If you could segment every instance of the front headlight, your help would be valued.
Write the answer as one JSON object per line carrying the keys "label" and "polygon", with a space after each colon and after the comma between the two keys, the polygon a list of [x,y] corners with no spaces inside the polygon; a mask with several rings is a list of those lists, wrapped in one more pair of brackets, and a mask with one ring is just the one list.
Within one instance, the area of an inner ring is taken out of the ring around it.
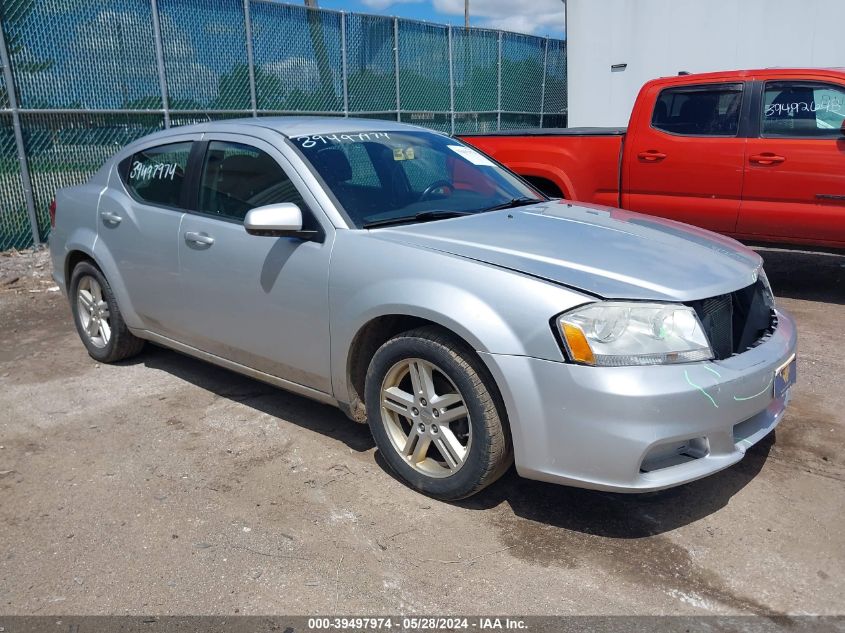
{"label": "front headlight", "polygon": [[654,365],[710,360],[714,355],[694,309],[683,305],[624,302],[600,302],[575,309],[558,317],[557,324],[568,353],[574,361],[587,365],[602,366]]}

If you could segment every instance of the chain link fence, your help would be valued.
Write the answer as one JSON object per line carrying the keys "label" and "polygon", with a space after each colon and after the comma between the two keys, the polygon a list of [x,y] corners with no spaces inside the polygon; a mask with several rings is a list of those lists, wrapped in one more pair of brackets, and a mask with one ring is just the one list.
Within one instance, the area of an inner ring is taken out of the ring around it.
{"label": "chain link fence", "polygon": [[0,0],[0,250],[26,247],[46,239],[49,232],[48,207],[56,189],[84,182],[120,146],[162,128],[222,118],[287,114],[313,114],[398,120],[450,133],[485,132],[521,127],[566,126],[566,42],[485,29],[454,27],[389,17],[315,9],[268,0]]}

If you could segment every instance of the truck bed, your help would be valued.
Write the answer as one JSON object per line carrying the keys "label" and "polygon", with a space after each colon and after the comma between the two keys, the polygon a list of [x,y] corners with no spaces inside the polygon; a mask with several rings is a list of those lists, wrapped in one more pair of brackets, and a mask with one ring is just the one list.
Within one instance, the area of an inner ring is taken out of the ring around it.
{"label": "truck bed", "polygon": [[583,127],[579,128],[539,128],[501,131],[485,134],[462,134],[458,137],[488,154],[530,182],[547,195],[611,206],[619,206],[620,160],[626,128]]}
{"label": "truck bed", "polygon": [[480,133],[468,133],[460,134],[461,137],[504,136],[530,136],[534,137],[539,136],[624,136],[627,130],[627,127],[577,127],[575,128],[530,128],[501,130],[496,132]]}

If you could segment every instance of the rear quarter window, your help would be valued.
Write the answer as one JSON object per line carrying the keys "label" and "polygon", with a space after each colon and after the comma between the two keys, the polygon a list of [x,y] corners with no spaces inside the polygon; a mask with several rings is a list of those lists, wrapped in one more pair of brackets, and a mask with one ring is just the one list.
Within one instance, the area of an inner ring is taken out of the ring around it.
{"label": "rear quarter window", "polygon": [[182,197],[185,184],[185,175],[192,142],[180,142],[153,147],[138,152],[121,163],[121,174],[125,184],[134,197],[141,201],[156,205],[172,207],[182,207]]}

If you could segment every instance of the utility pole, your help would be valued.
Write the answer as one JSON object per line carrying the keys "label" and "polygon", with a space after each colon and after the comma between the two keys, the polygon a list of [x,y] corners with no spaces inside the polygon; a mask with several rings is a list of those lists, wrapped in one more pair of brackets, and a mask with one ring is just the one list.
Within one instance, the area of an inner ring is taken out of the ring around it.
{"label": "utility pole", "polygon": [[[334,110],[336,103],[336,96],[334,92],[329,56],[326,47],[326,41],[323,35],[323,27],[320,12],[316,11],[307,11],[310,35],[320,78],[320,95],[323,100],[324,106]],[[318,0],[305,0],[306,9],[318,9]]]}
{"label": "utility pole", "polygon": [[464,0],[465,10],[464,9],[465,21],[465,29],[469,29],[470,25],[469,8],[469,0]]}

